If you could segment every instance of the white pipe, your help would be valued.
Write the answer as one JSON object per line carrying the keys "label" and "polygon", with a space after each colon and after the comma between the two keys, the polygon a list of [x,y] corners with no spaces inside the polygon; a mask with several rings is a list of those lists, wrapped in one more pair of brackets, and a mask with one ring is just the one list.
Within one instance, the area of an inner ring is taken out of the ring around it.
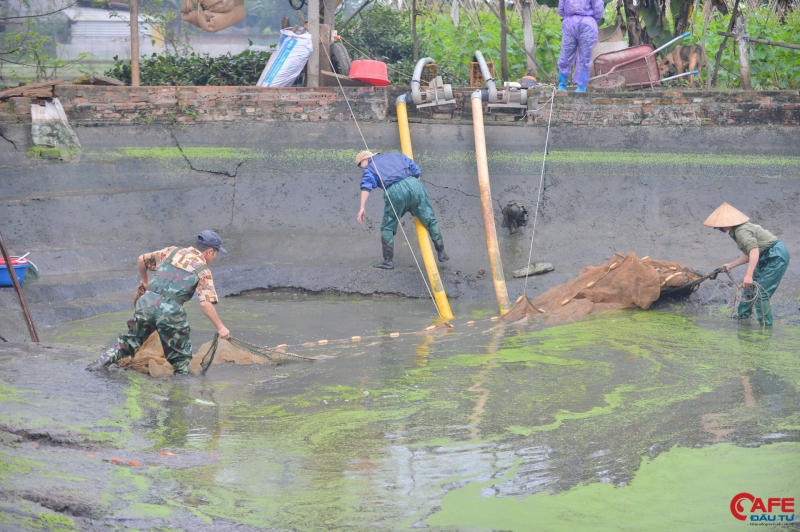
{"label": "white pipe", "polygon": [[420,91],[420,80],[424,65],[436,62],[431,58],[427,57],[425,58],[421,58],[417,63],[414,70],[411,82],[412,101],[418,105],[423,103],[422,97]]}
{"label": "white pipe", "polygon": [[489,103],[495,103],[498,101],[497,96],[497,91],[495,82],[489,71],[488,67],[482,54],[479,50],[476,50],[474,54],[480,66],[482,74],[485,80],[486,86],[489,92]]}

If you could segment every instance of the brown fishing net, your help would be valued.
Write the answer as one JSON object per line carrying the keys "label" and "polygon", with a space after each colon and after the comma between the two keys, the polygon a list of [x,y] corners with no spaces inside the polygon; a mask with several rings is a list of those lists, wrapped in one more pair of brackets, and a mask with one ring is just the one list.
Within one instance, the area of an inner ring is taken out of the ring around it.
{"label": "brown fishing net", "polygon": [[624,255],[617,253],[606,264],[584,267],[576,279],[552,288],[531,301],[525,295],[519,299],[511,310],[501,317],[507,323],[513,323],[523,319],[544,319],[546,323],[560,323],[573,321],[591,314],[629,308],[647,309],[664,291],[681,287],[701,277],[697,273],[675,262],[655,260],[649,258],[639,259],[635,253]]}
{"label": "brown fishing net", "polygon": [[[227,340],[221,339],[215,334],[214,339],[200,346],[190,362],[190,374],[195,375],[204,375],[212,364],[221,364],[230,362],[241,365],[252,364],[280,364],[291,361],[313,361],[314,357],[306,357],[286,352],[282,349],[273,349],[255,345],[233,338]],[[174,372],[172,365],[166,360],[158,333],[154,332],[137,351],[134,358],[124,358],[117,363],[122,367],[138,371],[156,377],[162,377],[171,376]]]}

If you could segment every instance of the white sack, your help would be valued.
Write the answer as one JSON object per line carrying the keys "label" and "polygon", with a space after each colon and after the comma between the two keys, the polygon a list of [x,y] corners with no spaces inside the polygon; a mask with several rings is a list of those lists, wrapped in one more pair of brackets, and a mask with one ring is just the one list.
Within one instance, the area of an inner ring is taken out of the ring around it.
{"label": "white sack", "polygon": [[268,87],[286,87],[291,86],[304,68],[313,49],[312,39],[308,31],[300,35],[296,34],[290,29],[283,29],[277,50],[271,56],[258,81],[257,86]]}

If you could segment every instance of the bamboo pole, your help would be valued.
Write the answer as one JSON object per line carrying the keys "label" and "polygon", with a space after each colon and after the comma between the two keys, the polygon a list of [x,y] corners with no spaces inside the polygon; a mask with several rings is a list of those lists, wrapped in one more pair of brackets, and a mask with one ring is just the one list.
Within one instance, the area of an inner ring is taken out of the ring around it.
{"label": "bamboo pole", "polygon": [[474,93],[471,100],[472,105],[473,127],[475,141],[477,165],[481,200],[488,251],[494,285],[500,313],[504,314],[510,310],[510,305],[497,238],[492,199],[491,194],[488,167],[488,160],[486,148],[482,104],[479,90],[476,97]]}
{"label": "bamboo pole", "polygon": [[742,89],[747,90],[752,90],[752,86],[750,77],[749,58],[749,48],[747,43],[745,23],[740,11],[737,17],[736,25],[734,30],[735,38],[738,46],[740,67],[740,78]]}
{"label": "bamboo pole", "polygon": [[[509,81],[509,69],[507,53],[507,34],[508,32],[506,20],[506,5],[505,0],[499,0],[500,20],[501,25],[500,40],[501,70],[501,77],[503,82]],[[523,47],[526,52],[527,54],[527,48]]]}
{"label": "bamboo pole", "polygon": [[306,87],[313,88],[319,87],[320,57],[320,2],[323,0],[309,0],[307,5],[308,7],[308,23],[307,21],[308,30],[311,35],[313,46],[310,56],[307,63]]}
{"label": "bamboo pole", "polygon": [[[795,44],[785,43],[773,41],[757,38],[749,37],[746,39],[752,42],[773,46],[800,50],[800,44]],[[717,33],[722,36],[731,37],[735,37],[735,33],[731,33],[718,31]]]}
{"label": "bamboo pole", "polygon": [[[447,323],[454,318],[435,260],[427,229],[415,216],[415,227],[422,256],[434,298],[443,320]],[[397,98],[396,104],[401,150],[405,155],[413,160],[413,152],[410,134],[405,94]]]}
{"label": "bamboo pole", "polygon": [[536,77],[538,73],[537,64],[531,60],[530,56],[535,54],[535,39],[532,26],[531,7],[531,0],[522,0],[521,9],[521,15],[523,26],[523,37],[526,50],[526,59],[527,65],[526,74]]}
{"label": "bamboo pole", "polygon": [[[726,46],[728,37],[726,36],[720,45],[715,60],[715,66],[711,77],[711,81],[708,87],[716,87],[717,81],[717,76],[722,58],[722,56]],[[738,13],[739,5],[740,0],[735,0],[735,2],[728,28],[728,32],[732,32],[737,13]]]}
{"label": "bamboo pole", "polygon": [[29,333],[32,341],[39,343],[39,338],[34,323],[24,297],[23,292],[15,271],[9,254],[2,236],[0,233],[0,251],[5,262],[11,280],[19,300]]}
{"label": "bamboo pole", "polygon": [[138,8],[138,0],[130,0],[130,20],[131,54],[131,86],[136,87],[140,86],[139,48]]}

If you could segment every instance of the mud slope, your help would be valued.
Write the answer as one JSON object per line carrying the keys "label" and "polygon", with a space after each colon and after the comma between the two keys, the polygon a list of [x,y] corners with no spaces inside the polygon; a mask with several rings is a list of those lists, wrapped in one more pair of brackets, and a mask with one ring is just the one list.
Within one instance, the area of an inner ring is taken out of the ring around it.
{"label": "mud slope", "polygon": [[[287,286],[318,290],[424,296],[426,291],[402,236],[398,234],[395,271],[376,271],[369,266],[380,257],[379,228],[384,203],[375,193],[368,204],[368,221],[361,227],[356,222],[360,171],[353,165],[353,155],[364,146],[353,124],[210,124],[181,127],[145,126],[77,128],[85,153],[78,164],[27,158],[28,128],[7,127],[3,134],[16,143],[0,142],[0,224],[13,252],[28,252],[42,271],[42,279],[25,287],[38,321],[49,324],[128,306],[134,280],[136,255],[172,244],[190,244],[193,236],[206,227],[219,231],[230,254],[214,264],[215,283],[223,295],[259,287]],[[800,142],[795,128],[697,128],[589,127],[554,128],[551,135],[533,258],[554,263],[556,271],[532,282],[533,294],[575,275],[582,265],[603,261],[617,250],[684,262],[698,269],[712,268],[738,254],[731,240],[702,226],[702,219],[723,200],[736,205],[783,238],[791,251],[800,249],[797,227],[800,192]],[[438,215],[451,260],[440,268],[450,296],[493,299],[491,278],[477,273],[489,268],[480,213],[472,131],[470,125],[412,124],[415,154]],[[531,226],[512,236],[500,227],[500,208],[513,198],[533,211],[539,188],[545,129],[526,127],[495,126],[486,128],[493,198],[506,275],[526,264]],[[372,150],[396,150],[399,146],[396,124],[364,124],[364,133]],[[8,289],[1,289],[0,307],[9,309],[17,305]],[[512,299],[522,292],[522,280],[508,280]],[[410,218],[404,218],[413,249],[417,248]],[[788,287],[800,271],[793,264],[787,274]]]}

